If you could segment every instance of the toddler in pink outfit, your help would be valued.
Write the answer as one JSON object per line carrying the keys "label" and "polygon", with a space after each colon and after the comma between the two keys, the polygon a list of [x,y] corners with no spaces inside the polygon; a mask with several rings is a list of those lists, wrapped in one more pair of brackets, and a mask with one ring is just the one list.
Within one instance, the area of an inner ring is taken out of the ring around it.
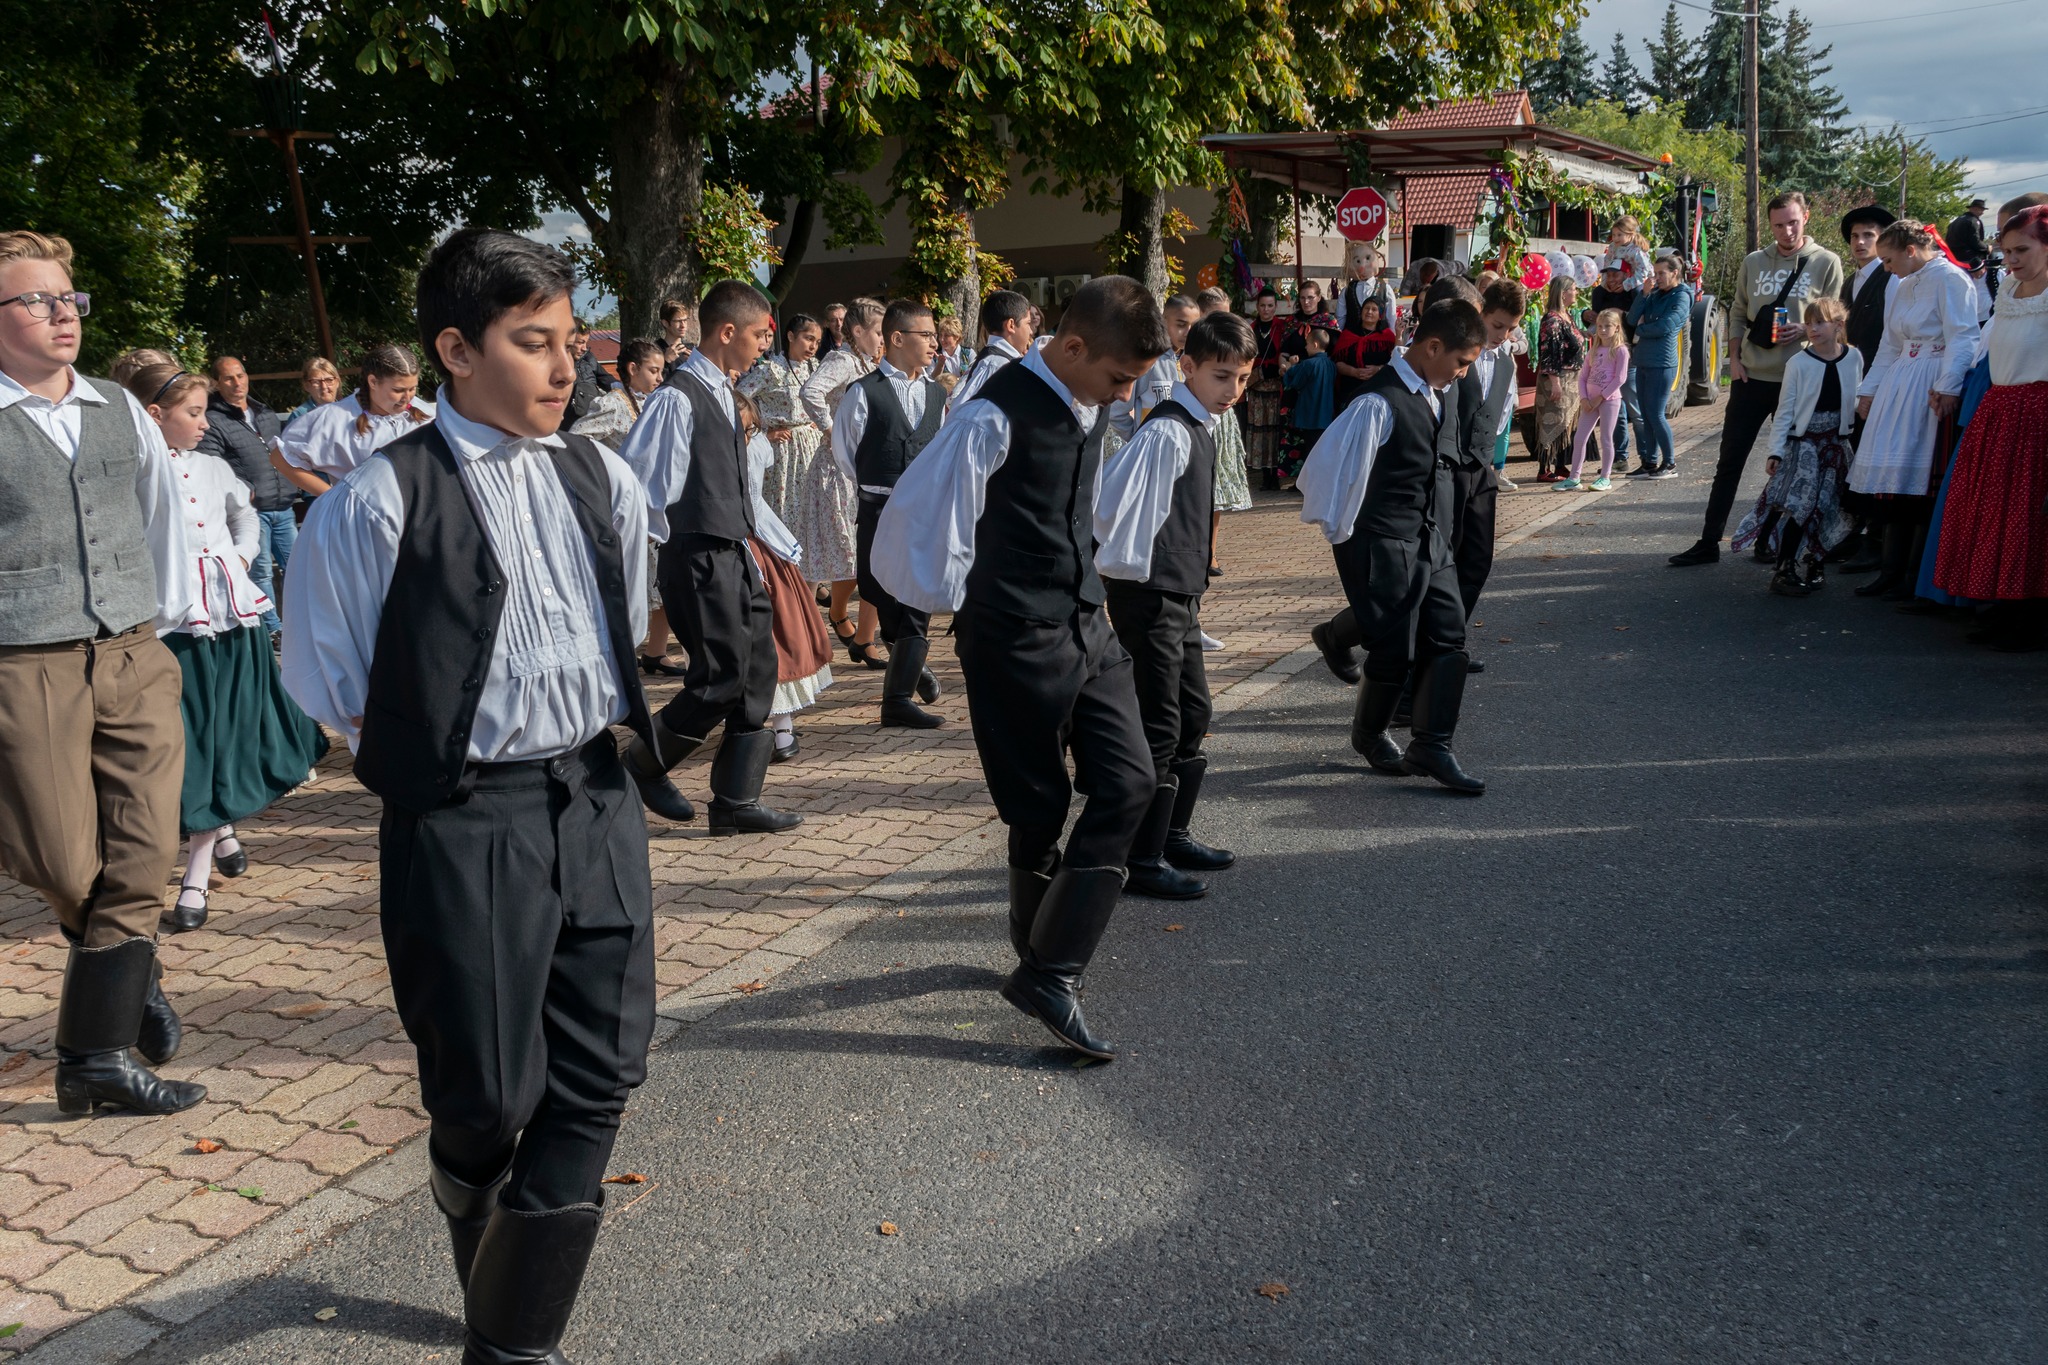
{"label": "toddler in pink outfit", "polygon": [[1583,486],[1580,480],[1589,437],[1597,431],[1601,458],[1600,474],[1590,485],[1596,491],[1608,491],[1615,455],[1614,436],[1621,405],[1621,389],[1629,373],[1630,354],[1624,337],[1622,313],[1610,308],[1598,314],[1588,355],[1579,377],[1580,411],[1574,435],[1570,477],[1552,486],[1559,492],[1579,491]]}

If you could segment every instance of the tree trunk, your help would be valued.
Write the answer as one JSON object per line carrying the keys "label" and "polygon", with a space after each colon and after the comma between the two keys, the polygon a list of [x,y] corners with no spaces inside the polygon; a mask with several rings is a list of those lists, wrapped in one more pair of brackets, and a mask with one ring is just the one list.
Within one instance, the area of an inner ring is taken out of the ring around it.
{"label": "tree trunk", "polygon": [[1270,181],[1254,178],[1245,181],[1245,200],[1250,223],[1249,239],[1246,248],[1253,264],[1277,264],[1290,262],[1293,254],[1287,245],[1292,233],[1291,202],[1288,191]]}
{"label": "tree trunk", "polygon": [[1122,272],[1137,278],[1162,304],[1170,289],[1163,226],[1167,205],[1167,193],[1163,187],[1139,188],[1129,177],[1123,184],[1119,231],[1130,253],[1120,265]]}
{"label": "tree trunk", "polygon": [[964,186],[956,186],[949,192],[949,205],[952,215],[947,229],[964,248],[965,269],[939,284],[940,298],[951,307],[953,315],[971,330],[978,315],[982,294],[974,211],[968,203]]}
{"label": "tree trunk", "polygon": [[796,201],[790,216],[790,234],[782,252],[782,262],[776,268],[767,287],[769,293],[779,305],[786,301],[795,283],[814,231],[818,208],[817,200],[806,198]]}
{"label": "tree trunk", "polygon": [[621,337],[660,336],[660,306],[671,298],[695,303],[699,285],[699,269],[688,231],[701,213],[706,142],[700,128],[686,116],[680,100],[683,73],[666,60],[651,70],[642,93],[610,118],[611,206],[602,242],[618,284]]}

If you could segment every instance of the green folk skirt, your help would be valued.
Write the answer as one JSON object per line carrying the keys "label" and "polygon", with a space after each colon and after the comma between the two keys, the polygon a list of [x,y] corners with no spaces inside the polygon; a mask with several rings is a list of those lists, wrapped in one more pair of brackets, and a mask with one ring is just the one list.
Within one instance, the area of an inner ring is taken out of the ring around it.
{"label": "green folk skirt", "polygon": [[180,706],[186,737],[186,758],[180,805],[181,834],[189,835],[243,820],[260,812],[285,793],[303,784],[328,747],[325,735],[285,692],[271,648],[269,630],[258,623],[208,637],[173,632],[163,640],[178,661],[184,682]]}

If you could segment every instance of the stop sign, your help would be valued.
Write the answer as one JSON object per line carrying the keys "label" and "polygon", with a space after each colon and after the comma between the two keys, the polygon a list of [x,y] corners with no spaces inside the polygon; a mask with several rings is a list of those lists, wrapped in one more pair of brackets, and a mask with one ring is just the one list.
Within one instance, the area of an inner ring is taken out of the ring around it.
{"label": "stop sign", "polygon": [[1380,192],[1369,187],[1349,189],[1337,204],[1337,226],[1342,236],[1349,240],[1370,241],[1378,239],[1386,230],[1389,218],[1388,204]]}

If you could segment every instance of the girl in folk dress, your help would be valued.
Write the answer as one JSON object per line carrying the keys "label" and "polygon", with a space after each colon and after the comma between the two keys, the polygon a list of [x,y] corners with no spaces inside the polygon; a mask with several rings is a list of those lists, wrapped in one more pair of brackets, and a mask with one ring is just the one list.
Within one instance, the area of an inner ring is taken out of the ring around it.
{"label": "girl in folk dress", "polygon": [[1260,348],[1243,408],[1249,423],[1247,468],[1260,474],[1263,487],[1277,489],[1280,446],[1284,425],[1281,361],[1287,339],[1295,333],[1294,320],[1280,315],[1278,293],[1268,286],[1258,294],[1253,327]]}
{"label": "girl in folk dress", "polygon": [[1858,389],[1857,410],[1862,432],[1848,482],[1867,516],[1883,524],[1883,557],[1879,578],[1855,591],[1900,602],[1912,596],[1932,506],[1932,491],[1939,474],[1935,452],[1953,447],[1952,431],[1964,384],[1980,345],[1975,287],[1967,273],[1946,258],[1939,233],[1915,220],[1901,219],[1879,234],[1878,255],[1895,280],[1887,297],[1883,337],[1877,354]]}
{"label": "girl in folk dress", "polygon": [[810,460],[819,447],[818,431],[802,405],[801,389],[818,369],[818,355],[825,335],[822,324],[809,314],[796,313],[783,321],[780,349],[765,356],[735,384],[738,392],[751,398],[761,414],[764,434],[773,448],[775,460],[766,475],[763,494],[769,506],[805,546],[807,561],[824,557],[824,545],[813,546],[798,525]]}
{"label": "girl in folk dress", "polygon": [[287,475],[309,472],[337,481],[384,446],[434,416],[433,405],[418,400],[419,363],[409,348],[387,343],[370,349],[362,358],[363,388],[335,402],[316,409],[281,433],[277,447],[285,462],[277,466]]}
{"label": "girl in folk dress", "polygon": [[[833,350],[799,386],[802,410],[813,426],[817,443],[807,473],[800,476],[807,491],[794,506],[799,514],[793,526],[805,546],[807,571],[814,581],[831,582],[830,613],[831,628],[853,662],[877,671],[887,667],[887,652],[874,642],[880,619],[864,600],[859,609],[857,624],[848,623],[847,613],[856,585],[857,491],[824,447],[841,397],[849,384],[876,369],[882,351],[884,304],[863,296],[848,304],[844,324],[844,343]],[[815,499],[815,511],[806,514],[801,498]],[[815,532],[818,544],[807,538]]]}
{"label": "girl in folk dress", "polygon": [[1581,369],[1578,385],[1580,408],[1574,431],[1570,476],[1553,487],[1558,492],[1578,491],[1589,438],[1597,435],[1601,459],[1600,474],[1589,486],[1595,491],[1609,491],[1615,454],[1615,427],[1620,411],[1622,387],[1629,370],[1629,349],[1625,342],[1621,313],[1616,309],[1605,309],[1595,319],[1591,355]]}
{"label": "girl in folk dress", "polygon": [[1539,482],[1555,482],[1563,477],[1571,439],[1579,414],[1578,379],[1584,356],[1583,340],[1572,318],[1578,291],[1575,280],[1559,274],[1549,284],[1545,313],[1540,324],[1537,347],[1535,420]]}
{"label": "girl in folk dress", "polygon": [[[574,434],[585,436],[617,451],[638,420],[645,400],[662,382],[669,354],[664,343],[643,337],[622,344],[616,362],[622,385],[598,395],[590,411],[570,428]],[[638,650],[640,670],[650,676],[683,677],[686,669],[668,660],[670,629],[656,582],[657,541],[648,539],[648,633]]]}
{"label": "girl in folk dress", "polygon": [[803,552],[800,543],[764,499],[764,477],[776,459],[775,447],[763,433],[760,410],[747,395],[735,395],[735,410],[748,437],[748,478],[756,531],[749,543],[771,605],[773,635],[777,651],[778,676],[767,727],[775,734],[773,763],[795,759],[799,751],[792,714],[813,704],[821,691],[833,682],[829,664],[832,650],[811,592],[799,567]]}
{"label": "girl in folk dress", "polygon": [[2041,649],[2048,594],[2048,207],[2032,206],[2012,216],[1998,236],[2006,273],[1991,325],[1984,336],[1992,383],[1969,421],[1950,481],[1934,575],[1935,586],[1959,597],[1998,603],[1986,642],[2008,651]]}
{"label": "girl in folk dress", "polygon": [[260,540],[260,524],[245,486],[223,460],[194,449],[207,428],[206,403],[210,382],[169,363],[137,369],[125,382],[161,429],[178,478],[186,552],[179,580],[159,584],[159,633],[180,665],[183,683],[180,707],[187,742],[179,824],[188,842],[187,871],[169,922],[174,932],[198,928],[206,922],[209,876],[216,865],[229,878],[245,873],[249,862],[233,826],[308,780],[327,747],[324,735],[284,692],[262,618],[272,603],[247,574]]}
{"label": "girl in folk dress", "polygon": [[[1835,297],[1810,300],[1803,313],[1808,345],[1788,362],[1776,416],[1768,468],[1771,477],[1757,504],[1737,529],[1732,545],[1738,552],[1752,544],[1767,548],[1774,527],[1777,535],[1776,569],[1769,589],[1775,594],[1802,598],[1823,585],[1822,559],[1848,536],[1853,524],[1842,503],[1844,482],[1853,453],[1849,441],[1855,422],[1853,398],[1861,378],[1861,354],[1845,343],[1846,306]],[[1806,574],[1803,580],[1796,571],[1803,552]]]}

